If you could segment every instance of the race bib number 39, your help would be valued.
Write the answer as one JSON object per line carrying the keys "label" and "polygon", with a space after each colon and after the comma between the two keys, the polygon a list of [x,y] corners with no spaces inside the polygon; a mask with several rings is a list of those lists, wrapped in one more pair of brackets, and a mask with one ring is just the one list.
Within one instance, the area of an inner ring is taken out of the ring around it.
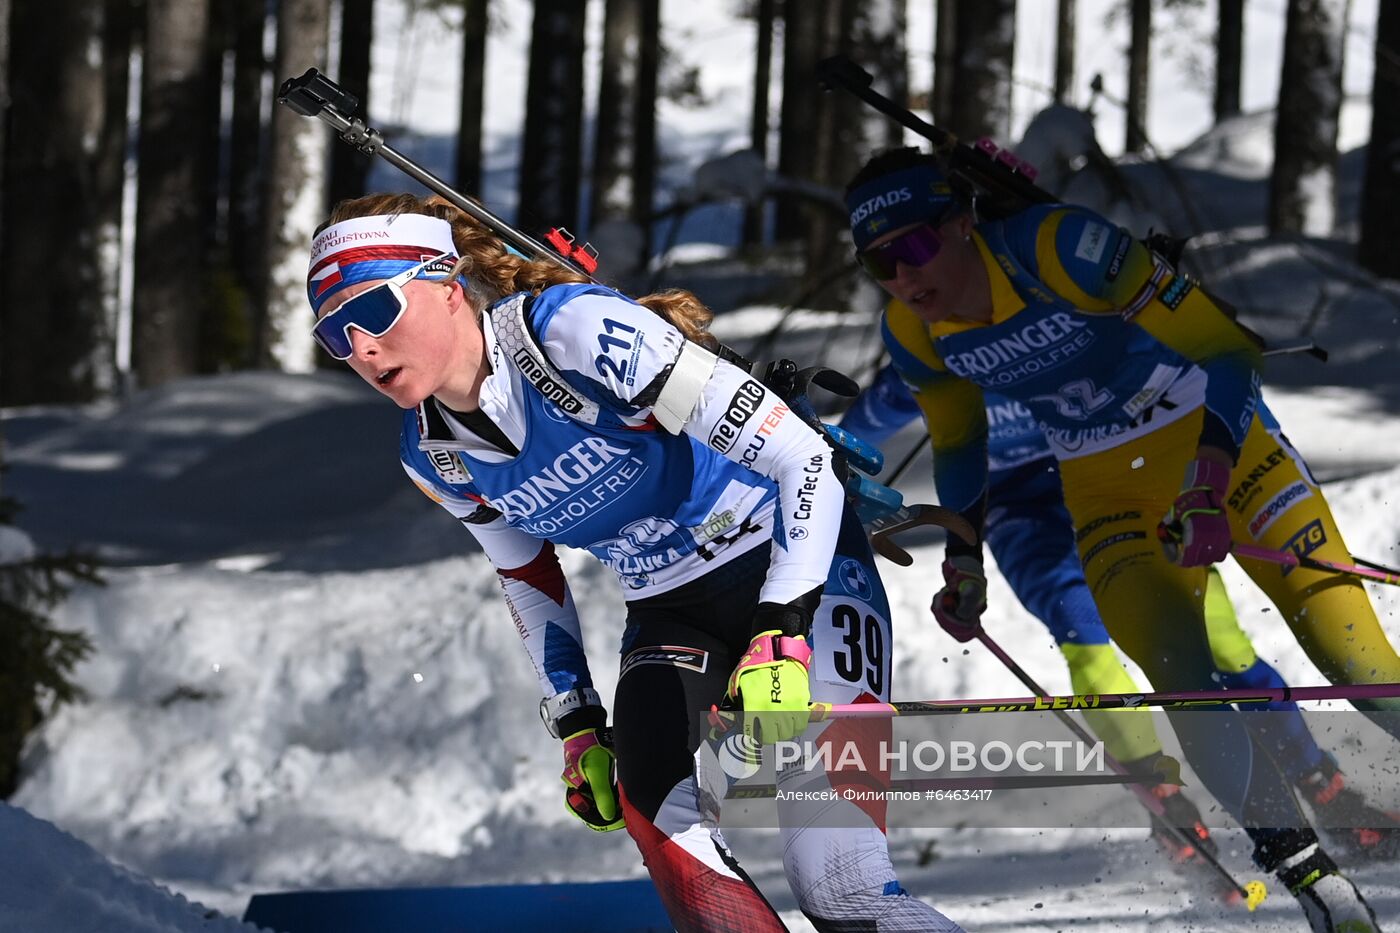
{"label": "race bib number 39", "polygon": [[881,699],[888,699],[890,678],[890,622],[859,600],[825,597],[813,622],[813,674],[815,678],[836,685],[849,687],[858,692],[867,692]]}

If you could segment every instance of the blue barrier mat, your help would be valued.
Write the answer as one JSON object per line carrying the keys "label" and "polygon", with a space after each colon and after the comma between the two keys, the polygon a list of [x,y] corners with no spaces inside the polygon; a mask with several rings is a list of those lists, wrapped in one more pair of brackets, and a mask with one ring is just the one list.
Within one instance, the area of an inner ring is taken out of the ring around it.
{"label": "blue barrier mat", "polygon": [[411,888],[297,892],[255,895],[251,899],[243,920],[283,933],[473,933],[499,930],[514,933],[650,933],[673,929],[649,879],[631,881],[440,888]]}

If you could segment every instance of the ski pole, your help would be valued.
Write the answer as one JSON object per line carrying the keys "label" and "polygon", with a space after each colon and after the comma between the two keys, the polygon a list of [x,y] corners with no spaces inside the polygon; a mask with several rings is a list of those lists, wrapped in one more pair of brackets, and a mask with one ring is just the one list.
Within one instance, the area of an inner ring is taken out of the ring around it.
{"label": "ski pole", "polygon": [[1352,684],[1293,687],[1176,691],[1124,694],[1043,695],[1009,698],[936,699],[882,703],[812,704],[811,721],[850,718],[1028,712],[1046,712],[1056,710],[1081,710],[1134,709],[1148,707],[1167,709],[1209,708],[1232,704],[1318,701],[1400,697],[1400,682]]}
{"label": "ski pole", "polygon": [[[1263,881],[1253,880],[1241,884],[1216,856],[1197,840],[1190,837],[1185,829],[1171,822],[1167,817],[1164,803],[1152,794],[1144,782],[1124,782],[1149,812],[1157,816],[1161,825],[1181,843],[1193,848],[1203,859],[1241,898],[1249,911],[1255,910],[1268,894]],[[1028,673],[979,626],[977,638],[1024,686],[1040,695],[1045,692]],[[1054,710],[1054,715],[1068,727],[1082,742],[1093,745],[1096,741],[1084,727],[1062,710]],[[1111,770],[1122,776],[1130,776],[1129,769],[1104,749],[1104,760]]]}
{"label": "ski pole", "polygon": [[[893,779],[879,788],[880,792],[926,793],[944,791],[959,791],[1030,789],[1104,785],[1144,785],[1151,786],[1168,782],[1160,775],[1140,778],[1116,773],[1108,774],[1025,775],[997,775],[937,778]],[[736,784],[726,792],[725,799],[763,799],[776,797],[778,789],[776,784]],[[830,788],[824,777],[813,781],[811,786],[800,786],[793,788],[794,792]],[[838,796],[846,799],[839,790],[829,789]]]}
{"label": "ski pole", "polygon": [[1287,567],[1301,567],[1326,572],[1335,572],[1394,586],[1400,586],[1400,570],[1353,558],[1359,563],[1351,564],[1298,555],[1291,551],[1280,551],[1236,542],[1230,549],[1237,557],[1271,562]]}
{"label": "ski pole", "polygon": [[1268,348],[1261,353],[1265,357],[1286,355],[1297,353],[1305,353],[1314,357],[1323,362],[1327,362],[1329,357],[1328,351],[1317,345],[1313,340],[1300,343]]}

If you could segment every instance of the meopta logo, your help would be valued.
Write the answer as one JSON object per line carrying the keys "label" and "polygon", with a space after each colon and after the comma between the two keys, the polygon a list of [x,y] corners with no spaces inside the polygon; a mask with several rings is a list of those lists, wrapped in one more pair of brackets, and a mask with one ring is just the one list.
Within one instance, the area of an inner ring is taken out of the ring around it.
{"label": "meopta logo", "polygon": [[710,434],[707,442],[710,447],[722,454],[727,453],[739,435],[740,430],[758,410],[765,395],[765,389],[757,382],[751,379],[745,381],[732,397],[727,409]]}
{"label": "meopta logo", "polygon": [[871,198],[857,206],[850,216],[850,225],[855,226],[871,214],[875,212],[913,199],[912,193],[908,187],[901,187],[881,194]]}
{"label": "meopta logo", "polygon": [[570,414],[577,414],[583,411],[583,406],[573,392],[562,386],[552,379],[523,346],[516,350],[512,357],[527,380],[532,383],[546,399]]}
{"label": "meopta logo", "polygon": [[1250,534],[1257,539],[1282,515],[1298,502],[1311,497],[1312,493],[1306,484],[1300,481],[1288,486],[1265,505],[1250,521],[1248,526]]}

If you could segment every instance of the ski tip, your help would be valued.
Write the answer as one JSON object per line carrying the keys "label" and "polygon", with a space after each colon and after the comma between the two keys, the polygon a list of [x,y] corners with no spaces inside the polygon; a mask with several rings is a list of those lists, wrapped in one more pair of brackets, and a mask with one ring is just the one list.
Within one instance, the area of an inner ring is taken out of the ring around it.
{"label": "ski tip", "polygon": [[1244,888],[1244,900],[1247,910],[1251,912],[1255,911],[1267,896],[1267,890],[1265,884],[1258,880],[1252,880],[1245,883]]}

